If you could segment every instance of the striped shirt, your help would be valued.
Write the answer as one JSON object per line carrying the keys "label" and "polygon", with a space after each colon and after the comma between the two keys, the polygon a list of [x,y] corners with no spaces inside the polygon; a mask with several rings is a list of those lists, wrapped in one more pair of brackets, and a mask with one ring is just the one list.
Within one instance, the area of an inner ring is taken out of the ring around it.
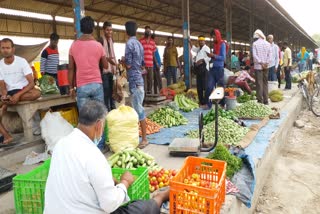
{"label": "striped shirt", "polygon": [[153,57],[154,53],[156,50],[156,45],[153,39],[150,38],[149,42],[148,39],[144,37],[145,38],[143,38],[139,40],[143,47],[144,51],[144,58],[145,66],[148,67],[153,67]]}
{"label": "striped shirt", "polygon": [[270,64],[271,62],[271,57],[272,53],[271,48],[271,44],[268,42],[260,38],[261,39],[259,39],[253,43],[252,51],[253,53],[254,69],[258,70],[262,70],[262,64]]}
{"label": "striped shirt", "polygon": [[59,53],[57,49],[52,49],[49,47],[48,47],[42,52],[41,56],[41,60],[40,69],[42,73],[58,74],[57,73],[57,67],[59,64]]}

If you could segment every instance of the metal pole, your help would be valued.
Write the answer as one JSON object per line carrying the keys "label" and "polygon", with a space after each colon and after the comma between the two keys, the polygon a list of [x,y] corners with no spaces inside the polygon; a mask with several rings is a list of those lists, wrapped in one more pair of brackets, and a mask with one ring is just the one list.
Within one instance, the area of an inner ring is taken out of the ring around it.
{"label": "metal pole", "polygon": [[191,80],[190,69],[190,55],[189,40],[190,36],[189,19],[189,0],[182,0],[182,10],[183,30],[183,47],[184,67],[184,71],[186,87],[189,88],[190,88],[192,84]]}
{"label": "metal pole", "polygon": [[84,0],[73,0],[74,16],[75,37],[78,38],[81,36],[80,23],[81,18],[84,17],[85,13],[84,6]]}
{"label": "metal pole", "polygon": [[[225,7],[226,25],[226,39],[230,47],[231,47],[232,35],[232,0],[224,0]],[[229,48],[227,55],[226,63],[229,68],[231,67],[231,48]]]}

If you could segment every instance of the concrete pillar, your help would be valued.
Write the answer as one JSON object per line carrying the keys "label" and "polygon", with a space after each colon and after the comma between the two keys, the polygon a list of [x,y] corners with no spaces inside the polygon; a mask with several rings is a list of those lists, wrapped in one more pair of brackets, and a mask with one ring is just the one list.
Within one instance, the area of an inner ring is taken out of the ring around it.
{"label": "concrete pillar", "polygon": [[254,8],[255,4],[254,0],[251,0],[249,6],[250,10],[249,11],[249,40],[250,45],[249,50],[250,56],[252,59],[252,50],[251,46],[252,48],[253,38],[253,34],[255,29],[254,28]]}
{"label": "concrete pillar", "polygon": [[52,25],[52,31],[53,33],[57,33],[56,21],[55,16],[52,16],[53,20]]}
{"label": "concrete pillar", "polygon": [[190,33],[189,14],[189,0],[182,0],[182,11],[183,31],[183,46],[184,66],[184,71],[186,87],[189,88],[190,88],[192,84],[191,80],[190,69],[190,52],[189,43]]}
{"label": "concrete pillar", "polygon": [[84,0],[73,0],[74,16],[75,38],[79,38],[81,36],[80,25],[80,21],[83,16],[84,18],[85,13],[84,6]]}
{"label": "concrete pillar", "polygon": [[[232,36],[232,0],[224,0],[225,15],[226,19],[226,39],[230,47],[233,47],[231,46]],[[230,69],[231,63],[231,48],[229,48],[229,50],[227,54],[226,64]]]}

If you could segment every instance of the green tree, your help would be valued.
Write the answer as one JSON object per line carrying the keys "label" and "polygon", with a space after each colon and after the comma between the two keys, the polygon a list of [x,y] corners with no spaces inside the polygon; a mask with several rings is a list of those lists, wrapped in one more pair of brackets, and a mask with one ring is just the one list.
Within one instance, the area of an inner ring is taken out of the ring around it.
{"label": "green tree", "polygon": [[320,33],[316,33],[318,34],[314,34],[312,37],[320,47]]}

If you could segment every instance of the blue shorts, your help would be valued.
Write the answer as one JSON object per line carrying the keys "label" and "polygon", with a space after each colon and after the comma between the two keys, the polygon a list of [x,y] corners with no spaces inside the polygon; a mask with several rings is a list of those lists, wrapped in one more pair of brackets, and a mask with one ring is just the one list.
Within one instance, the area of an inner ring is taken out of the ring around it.
{"label": "blue shorts", "polygon": [[139,117],[139,121],[141,121],[145,119],[146,118],[144,109],[143,105],[144,95],[145,95],[144,88],[143,86],[138,86],[135,88],[131,89],[132,97],[132,106],[135,110],[137,113]]}

